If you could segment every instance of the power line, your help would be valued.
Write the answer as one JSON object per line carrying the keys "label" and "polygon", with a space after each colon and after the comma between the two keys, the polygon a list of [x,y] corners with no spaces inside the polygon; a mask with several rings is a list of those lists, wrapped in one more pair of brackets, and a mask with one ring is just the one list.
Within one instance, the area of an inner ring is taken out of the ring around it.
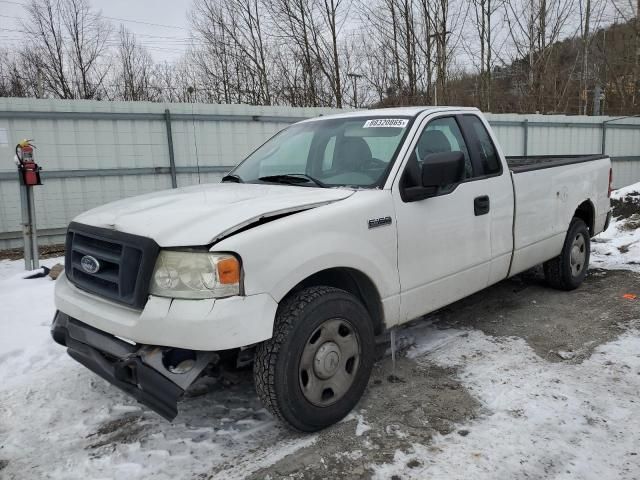
{"label": "power line", "polygon": [[[137,20],[126,19],[117,17],[112,17],[103,15],[99,15],[91,14],[94,18],[102,18],[122,22],[131,23],[150,26],[188,31],[189,29],[175,25],[162,24]],[[0,3],[4,3],[27,7],[28,5],[24,3],[8,0],[0,0]],[[20,18],[16,17],[6,17],[9,18]]]}
{"label": "power line", "polygon": [[148,22],[133,20],[124,19],[115,17],[103,16],[102,18],[130,23],[140,24],[143,25],[159,27],[164,28],[177,29],[187,31],[189,30],[185,27],[181,27],[173,25],[160,24]]}

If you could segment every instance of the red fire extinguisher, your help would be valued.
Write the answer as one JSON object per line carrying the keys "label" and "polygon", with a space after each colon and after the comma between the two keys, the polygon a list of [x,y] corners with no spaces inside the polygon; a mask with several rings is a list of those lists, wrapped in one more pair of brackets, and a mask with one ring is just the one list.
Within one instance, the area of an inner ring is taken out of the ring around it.
{"label": "red fire extinguisher", "polygon": [[33,154],[35,147],[30,140],[25,139],[16,146],[16,157],[18,160],[18,167],[21,174],[20,177],[23,185],[29,186],[42,185],[40,175],[41,168],[35,162]]}

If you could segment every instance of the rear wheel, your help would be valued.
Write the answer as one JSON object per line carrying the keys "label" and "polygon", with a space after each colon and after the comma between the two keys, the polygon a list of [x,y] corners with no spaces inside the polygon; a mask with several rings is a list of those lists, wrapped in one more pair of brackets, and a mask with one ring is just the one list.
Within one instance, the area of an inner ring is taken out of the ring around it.
{"label": "rear wheel", "polygon": [[257,392],[265,407],[290,426],[300,431],[316,431],[337,422],[349,413],[359,400],[367,385],[374,359],[374,334],[371,320],[366,310],[357,298],[345,291],[330,287],[311,287],[296,293],[282,303],[278,311],[273,337],[257,347],[254,366],[254,376]]}
{"label": "rear wheel", "polygon": [[565,290],[571,290],[576,288],[583,282],[588,270],[590,251],[590,236],[588,227],[582,219],[577,218],[573,218],[566,236],[562,251],[559,256],[544,263],[544,272],[546,280],[554,288]]}

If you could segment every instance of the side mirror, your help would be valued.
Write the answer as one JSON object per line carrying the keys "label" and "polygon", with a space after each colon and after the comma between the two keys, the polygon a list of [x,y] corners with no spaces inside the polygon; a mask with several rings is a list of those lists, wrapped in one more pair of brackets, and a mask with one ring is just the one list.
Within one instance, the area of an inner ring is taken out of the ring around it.
{"label": "side mirror", "polygon": [[401,195],[404,201],[409,202],[422,200],[437,195],[439,188],[458,183],[464,178],[464,171],[465,167],[464,154],[459,151],[454,152],[446,152],[434,153],[426,156],[423,161],[420,168],[420,186],[407,187],[401,190]]}
{"label": "side mirror", "polygon": [[435,189],[457,183],[463,179],[465,165],[463,152],[458,151],[453,152],[445,152],[430,154],[425,157],[421,166],[421,181],[424,188]]}

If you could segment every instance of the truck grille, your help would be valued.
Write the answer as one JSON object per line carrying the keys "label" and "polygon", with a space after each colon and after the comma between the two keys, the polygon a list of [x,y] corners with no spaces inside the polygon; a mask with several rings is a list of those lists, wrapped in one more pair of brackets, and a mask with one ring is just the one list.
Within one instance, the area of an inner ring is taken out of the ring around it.
{"label": "truck grille", "polygon": [[69,226],[66,239],[65,270],[67,278],[80,289],[135,308],[142,308],[147,301],[149,284],[159,249],[155,241],[149,238],[72,222]]}

